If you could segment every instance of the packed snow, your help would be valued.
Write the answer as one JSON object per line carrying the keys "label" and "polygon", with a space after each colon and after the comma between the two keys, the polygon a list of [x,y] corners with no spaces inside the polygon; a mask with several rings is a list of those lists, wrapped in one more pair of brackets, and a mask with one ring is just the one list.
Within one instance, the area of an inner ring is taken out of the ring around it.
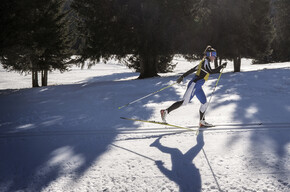
{"label": "packed snow", "polygon": [[182,57],[175,57],[174,62],[179,64],[173,72],[159,75],[162,77],[137,80],[138,74],[116,61],[110,61],[106,64],[100,63],[90,69],[72,67],[69,72],[61,73],[55,71],[48,74],[48,87],[31,88],[31,76],[6,71],[0,67],[0,192],[22,191],[34,192],[63,191],[88,192],[103,191],[109,192],[134,191],[164,192],[171,191],[193,192],[198,191],[271,191],[286,192],[290,190],[290,63],[278,63],[262,65],[251,65],[251,60],[243,59],[241,73],[233,73],[233,65],[230,61],[221,77],[214,95],[211,94],[219,74],[212,75],[203,87],[208,99],[213,96],[206,115],[207,121],[218,126],[200,130],[198,136],[196,132],[199,119],[199,102],[195,97],[190,104],[172,112],[167,119],[169,123],[190,128],[192,131],[167,126],[119,119],[125,117],[146,120],[161,121],[159,111],[181,98],[192,75],[187,77],[183,83],[171,87],[122,109],[117,108],[174,83],[179,76],[199,62],[186,62]]}

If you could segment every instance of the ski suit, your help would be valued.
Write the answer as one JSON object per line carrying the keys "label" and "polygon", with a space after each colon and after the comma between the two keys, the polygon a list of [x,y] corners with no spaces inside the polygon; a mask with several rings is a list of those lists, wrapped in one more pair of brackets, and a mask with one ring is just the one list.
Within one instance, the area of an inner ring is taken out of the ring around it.
{"label": "ski suit", "polygon": [[206,82],[204,81],[208,80],[209,74],[216,73],[220,72],[221,66],[215,69],[211,69],[210,63],[208,59],[206,58],[204,58],[200,63],[193,68],[182,75],[184,77],[195,71],[197,71],[195,75],[192,79],[188,84],[187,89],[184,95],[183,100],[183,105],[184,105],[188,104],[193,97],[196,96],[200,102],[204,105],[207,101],[205,94],[202,88],[202,85]]}
{"label": "ski suit", "polygon": [[188,84],[182,100],[175,103],[167,109],[169,114],[172,110],[174,110],[178,108],[182,105],[186,105],[187,104],[191,101],[194,96],[196,96],[201,103],[200,112],[202,114],[204,113],[207,107],[207,101],[206,96],[202,88],[202,87],[206,80],[208,80],[209,74],[216,73],[220,72],[222,66],[220,66],[214,69],[211,69],[210,62],[209,60],[206,56],[200,63],[182,75],[180,78],[184,79],[183,78],[196,71],[195,75]]}

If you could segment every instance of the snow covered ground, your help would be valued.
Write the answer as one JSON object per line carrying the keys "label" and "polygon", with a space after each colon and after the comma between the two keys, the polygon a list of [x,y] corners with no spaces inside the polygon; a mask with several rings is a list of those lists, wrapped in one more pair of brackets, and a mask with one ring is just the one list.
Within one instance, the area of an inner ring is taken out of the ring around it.
{"label": "snow covered ground", "polygon": [[[53,72],[49,74],[49,87],[31,88],[31,75],[24,76],[13,72],[7,73],[0,67],[0,191],[44,191],[111,191],[147,191],[151,192],[166,191],[271,191],[286,192],[290,190],[290,63],[279,63],[267,65],[250,65],[250,60],[243,60],[241,73],[232,73],[233,66],[230,62],[221,78],[207,113],[207,121],[219,126],[201,130],[197,137],[195,132],[198,121],[199,103],[195,97],[190,104],[172,112],[168,117],[168,122],[176,125],[192,127],[192,132],[160,125],[123,120],[119,117],[125,117],[160,121],[159,110],[167,107],[175,101],[181,99],[190,77],[186,78],[183,84],[176,85],[121,110],[118,107],[174,83],[178,76],[196,64],[187,62],[180,58],[174,58],[179,63],[173,73],[162,74],[159,78],[136,80],[139,75],[114,61],[104,64],[98,64],[89,70],[73,67],[70,72],[63,73]],[[212,75],[203,87],[209,99],[218,75]]]}

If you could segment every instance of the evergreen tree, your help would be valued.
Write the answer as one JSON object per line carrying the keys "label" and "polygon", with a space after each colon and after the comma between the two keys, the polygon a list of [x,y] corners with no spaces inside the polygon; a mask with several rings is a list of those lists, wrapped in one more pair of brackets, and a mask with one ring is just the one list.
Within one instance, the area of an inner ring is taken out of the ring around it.
{"label": "evergreen tree", "polygon": [[249,42],[253,42],[249,45],[248,49],[249,51],[244,55],[255,59],[259,62],[269,62],[269,57],[272,53],[272,49],[271,47],[274,37],[274,29],[273,24],[271,20],[271,7],[270,0],[260,0],[258,1],[252,1],[250,5],[250,12],[251,10],[250,19],[250,37],[248,40]]}
{"label": "evergreen tree", "polygon": [[246,46],[249,33],[248,32],[248,27],[249,23],[248,16],[249,11],[248,1],[242,0],[230,1],[232,0],[223,0],[217,2],[215,6],[210,7],[211,9],[211,20],[209,24],[214,27],[213,35],[207,35],[210,37],[209,42],[213,42],[211,44],[217,48],[219,57],[225,59],[230,59],[234,61],[234,71],[237,72],[240,70],[240,59]]}
{"label": "evergreen tree", "polygon": [[194,4],[194,0],[177,1],[159,0],[143,0],[139,1],[133,0],[114,0],[110,1],[104,0],[93,1],[89,0],[74,0],[72,7],[78,12],[80,20],[79,24],[81,33],[85,40],[85,47],[82,54],[82,60],[89,58],[95,61],[101,58],[107,58],[113,55],[123,59],[128,53],[136,56],[136,62],[140,65],[136,67],[140,72],[139,78],[143,78],[156,76],[159,71],[158,62],[164,56],[168,58],[173,54],[180,52],[188,52],[188,48],[191,43],[186,44],[185,41],[189,42],[193,33],[194,16],[191,12]]}
{"label": "evergreen tree", "polygon": [[273,57],[274,61],[290,61],[290,21],[289,23],[290,17],[290,1],[288,0],[276,0],[274,3],[274,16],[275,34],[276,32],[275,39],[273,44],[274,54],[273,52]]}
{"label": "evergreen tree", "polygon": [[273,38],[273,27],[270,18],[270,7],[269,0],[259,0],[255,1],[247,0],[238,0],[234,1],[230,0],[222,0],[220,1],[211,1],[210,5],[206,4],[205,8],[209,15],[208,19],[203,21],[203,28],[199,36],[204,38],[207,43],[212,45],[217,48],[219,57],[222,59],[230,59],[234,61],[234,71],[239,73],[241,65],[241,57],[249,57],[259,59],[263,58],[270,54],[271,52],[270,46]]}
{"label": "evergreen tree", "polygon": [[13,17],[8,25],[7,23],[8,29],[15,25],[13,33],[17,41],[14,40],[3,50],[1,60],[3,65],[6,69],[32,73],[32,87],[38,87],[38,72],[41,72],[42,76],[42,85],[47,86],[47,75],[49,70],[57,69],[63,72],[66,68],[65,64],[70,57],[69,51],[70,45],[68,38],[67,29],[65,23],[65,13],[62,13],[62,9],[63,1],[59,0],[45,0],[41,1],[33,0],[26,0],[22,1],[15,1],[13,9],[11,9],[16,11],[12,13]]}
{"label": "evergreen tree", "polygon": [[1,28],[0,33],[0,56],[3,57],[4,53],[4,51],[10,48],[10,46],[16,43],[20,34],[18,30],[17,21],[17,19],[15,15],[17,11],[16,4],[17,0],[2,0],[0,6],[0,24]]}

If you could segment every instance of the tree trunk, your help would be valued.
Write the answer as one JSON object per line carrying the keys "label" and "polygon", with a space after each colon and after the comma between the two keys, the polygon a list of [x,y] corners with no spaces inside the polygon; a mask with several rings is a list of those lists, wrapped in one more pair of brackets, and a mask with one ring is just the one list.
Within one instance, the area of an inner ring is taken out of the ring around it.
{"label": "tree trunk", "polygon": [[32,69],[32,87],[39,87],[38,80],[38,71],[36,69]]}
{"label": "tree trunk", "polygon": [[30,57],[30,65],[32,72],[32,87],[39,87],[38,80],[38,72],[36,68],[31,59]]}
{"label": "tree trunk", "polygon": [[234,57],[233,61],[234,59],[234,72],[240,72],[241,64],[241,58],[239,55],[238,57]]}
{"label": "tree trunk", "polygon": [[42,82],[42,86],[47,86],[48,71],[49,70],[42,70],[41,74]]}
{"label": "tree trunk", "polygon": [[154,77],[158,76],[157,71],[157,57],[156,55],[144,54],[140,54],[140,76],[137,78],[140,79]]}

